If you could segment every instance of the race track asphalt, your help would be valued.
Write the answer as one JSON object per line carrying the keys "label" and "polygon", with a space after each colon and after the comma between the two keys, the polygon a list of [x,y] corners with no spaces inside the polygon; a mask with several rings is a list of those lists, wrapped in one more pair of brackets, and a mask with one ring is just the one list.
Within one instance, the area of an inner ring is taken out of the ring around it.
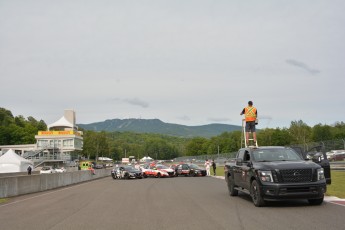
{"label": "race track asphalt", "polygon": [[254,230],[282,230],[289,229],[338,230],[345,229],[345,207],[331,203],[325,202],[320,206],[310,206],[306,201],[284,202],[269,203],[267,207],[258,208],[254,206],[249,196],[241,194],[237,197],[230,197],[224,180],[211,177],[150,178],[133,180],[114,180],[110,177],[50,191],[11,198],[7,202],[0,204],[0,230],[24,229],[39,230],[109,229],[127,230],[142,229],[156,230],[160,229],[207,230],[233,229]]}

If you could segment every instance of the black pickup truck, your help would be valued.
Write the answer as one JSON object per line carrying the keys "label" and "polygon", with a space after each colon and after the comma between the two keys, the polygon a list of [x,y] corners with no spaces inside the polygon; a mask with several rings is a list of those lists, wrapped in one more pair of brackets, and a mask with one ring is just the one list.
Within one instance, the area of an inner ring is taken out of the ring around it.
{"label": "black pickup truck", "polygon": [[311,205],[318,205],[322,204],[326,190],[326,182],[324,174],[324,169],[319,165],[310,161],[305,161],[293,148],[272,146],[273,147],[243,148],[238,151],[235,161],[227,163],[224,168],[225,178],[228,188],[230,196],[237,196],[239,191],[249,194],[251,197],[255,206],[259,207],[265,205],[266,201],[292,200],[301,199],[307,199]]}

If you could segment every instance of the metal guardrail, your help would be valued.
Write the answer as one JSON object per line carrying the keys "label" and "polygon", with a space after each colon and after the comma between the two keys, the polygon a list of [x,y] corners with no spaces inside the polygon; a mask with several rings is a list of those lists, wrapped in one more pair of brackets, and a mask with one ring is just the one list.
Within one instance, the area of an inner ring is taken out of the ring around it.
{"label": "metal guardrail", "polygon": [[[337,162],[330,162],[330,164],[331,170],[344,171],[345,171],[345,161],[339,161]],[[225,163],[224,161],[217,161],[216,157],[215,160],[217,167],[221,167],[225,165]],[[191,162],[195,163],[199,165],[202,166],[204,165],[204,161],[200,161],[196,160]],[[192,161],[176,161],[175,159],[174,163],[185,162],[190,162]],[[230,162],[230,161],[234,160],[234,158],[230,158],[225,162]],[[211,159],[213,158],[208,158]]]}
{"label": "metal guardrail", "polygon": [[337,162],[330,162],[331,171],[332,170],[339,170],[343,171],[344,170],[345,172],[345,161],[339,161]]}
{"label": "metal guardrail", "polygon": [[[224,161],[228,161],[235,157],[237,153],[238,152],[234,152],[230,153],[210,154],[206,155],[192,156],[179,157],[174,159],[174,162],[188,162],[201,163],[205,161],[206,160],[215,160],[218,166],[219,165],[224,165]],[[345,149],[345,139],[340,139],[336,140],[333,140],[317,142],[308,143],[296,145],[293,146],[298,147],[299,147],[305,152],[317,146],[322,146],[322,151],[324,152],[328,152],[332,150],[336,150]],[[330,163],[332,171],[333,170],[345,170],[345,160],[343,161],[331,161]]]}
{"label": "metal guardrail", "polygon": [[[345,149],[345,139],[339,139],[335,140],[332,140],[316,142],[313,142],[301,144],[291,145],[290,147],[292,146],[299,147],[305,152],[315,147],[316,146],[321,146],[323,147],[323,151],[327,152],[332,150],[336,150]],[[233,152],[229,153],[209,154],[194,156],[189,156],[179,157],[174,160],[178,161],[180,160],[182,161],[187,159],[204,160],[208,159],[225,158],[233,158],[235,157],[237,152]]]}
{"label": "metal guardrail", "polygon": [[336,140],[330,140],[317,142],[313,142],[301,144],[295,145],[293,146],[298,146],[302,148],[304,150],[302,151],[307,151],[310,149],[311,149],[316,146],[322,146],[324,151],[327,152],[331,151],[332,150],[338,150],[345,149],[345,139],[338,139]]}

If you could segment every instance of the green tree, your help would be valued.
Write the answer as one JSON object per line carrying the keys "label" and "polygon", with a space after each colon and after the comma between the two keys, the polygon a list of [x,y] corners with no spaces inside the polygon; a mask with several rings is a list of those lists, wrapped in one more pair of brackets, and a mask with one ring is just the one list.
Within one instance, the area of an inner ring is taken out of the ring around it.
{"label": "green tree", "polygon": [[241,131],[234,131],[230,133],[229,134],[230,139],[229,144],[229,146],[228,144],[229,150],[226,152],[237,152],[240,147],[241,149],[241,135],[242,135]]}
{"label": "green tree", "polygon": [[301,120],[298,121],[292,121],[290,126],[288,130],[292,138],[291,143],[294,144],[304,144],[311,141],[311,128],[305,123]]}
{"label": "green tree", "polygon": [[12,129],[8,126],[0,126],[0,145],[10,145],[12,140],[11,135],[11,131]]}
{"label": "green tree", "polygon": [[345,137],[345,123],[343,122],[336,122],[334,126],[335,127],[331,129],[332,133],[332,135],[334,138],[335,139],[344,139]]}
{"label": "green tree", "polygon": [[10,124],[12,125],[8,126],[8,131],[7,135],[9,136],[9,143],[6,143],[10,145],[21,144],[26,144],[23,139],[23,138],[25,135],[25,129],[21,127],[14,124]]}
{"label": "green tree", "polygon": [[47,130],[47,126],[45,122],[42,120],[40,120],[37,125],[38,132],[39,131]]}
{"label": "green tree", "polygon": [[333,138],[331,130],[331,127],[327,125],[317,124],[312,129],[312,140],[316,142],[330,140]]}
{"label": "green tree", "polygon": [[285,146],[290,144],[292,139],[292,138],[288,129],[284,128],[282,129],[278,128],[274,129],[266,128],[268,129],[261,130],[258,134],[258,139],[259,145],[264,146]]}
{"label": "green tree", "polygon": [[31,144],[35,143],[35,136],[38,130],[46,130],[46,126],[44,121],[37,122],[31,115],[27,120],[21,115],[14,117],[10,111],[0,107],[0,144],[3,145],[27,144]]}
{"label": "green tree", "polygon": [[218,149],[220,154],[223,153],[228,153],[237,151],[240,147],[241,137],[240,139],[241,133],[240,131],[234,131],[232,132],[225,132],[218,136],[214,137],[211,138],[208,145],[208,149],[207,154],[214,154],[218,153]]}
{"label": "green tree", "polygon": [[168,142],[164,140],[159,138],[151,138],[153,139],[149,139],[145,144],[144,150],[146,155],[151,157],[155,159],[171,159],[177,157],[177,150],[171,145],[167,143]]}
{"label": "green tree", "polygon": [[25,127],[26,121],[24,117],[20,115],[21,116],[16,116],[15,119],[15,124],[20,127]]}
{"label": "green tree", "polygon": [[26,144],[27,143],[34,143],[36,142],[35,135],[36,135],[38,131],[37,127],[34,126],[27,122],[26,121],[25,127],[21,129],[23,129],[24,135],[22,137],[22,143]]}
{"label": "green tree", "polygon": [[34,118],[31,116],[29,116],[27,120],[28,120],[28,123],[32,125],[34,127],[39,131],[47,130],[47,126],[45,122],[42,120],[38,121]]}
{"label": "green tree", "polygon": [[186,150],[185,155],[188,156],[194,156],[203,155],[207,153],[207,147],[205,144],[209,141],[205,138],[201,137],[198,137],[190,139],[186,145]]}
{"label": "green tree", "polygon": [[96,133],[93,131],[85,131],[83,137],[83,143],[84,141],[83,147],[82,154],[89,159],[92,157],[95,157],[96,154],[95,154],[97,150],[96,149]]}
{"label": "green tree", "polygon": [[9,125],[14,123],[14,118],[11,112],[11,111],[5,109],[0,107],[0,127],[4,127],[9,126]]}
{"label": "green tree", "polygon": [[82,154],[88,158],[91,159],[98,159],[98,157],[111,157],[111,151],[108,138],[106,132],[102,132],[86,131],[83,136],[84,140],[84,144]]}
{"label": "green tree", "polygon": [[96,154],[95,158],[97,161],[98,157],[104,156],[102,157],[108,157],[109,155],[109,146],[106,133],[107,132],[103,131],[99,133],[96,133],[96,143],[95,141],[96,147]]}

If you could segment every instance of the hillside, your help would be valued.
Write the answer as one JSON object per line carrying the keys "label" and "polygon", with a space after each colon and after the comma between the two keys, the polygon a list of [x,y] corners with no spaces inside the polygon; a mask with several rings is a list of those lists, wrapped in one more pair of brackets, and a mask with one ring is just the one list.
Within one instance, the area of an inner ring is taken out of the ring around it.
{"label": "hillside", "polygon": [[211,124],[199,126],[189,126],[181,125],[177,124],[165,123],[158,119],[113,119],[111,120],[107,120],[102,122],[98,122],[89,124],[78,124],[79,127],[87,130],[100,131],[106,131],[110,132],[117,131],[128,131],[140,133],[156,133],[160,134],[176,136],[185,137],[194,137],[198,136],[203,137],[211,137],[219,135],[224,132],[229,132],[237,130],[241,130],[241,126],[230,125],[224,124]]}

